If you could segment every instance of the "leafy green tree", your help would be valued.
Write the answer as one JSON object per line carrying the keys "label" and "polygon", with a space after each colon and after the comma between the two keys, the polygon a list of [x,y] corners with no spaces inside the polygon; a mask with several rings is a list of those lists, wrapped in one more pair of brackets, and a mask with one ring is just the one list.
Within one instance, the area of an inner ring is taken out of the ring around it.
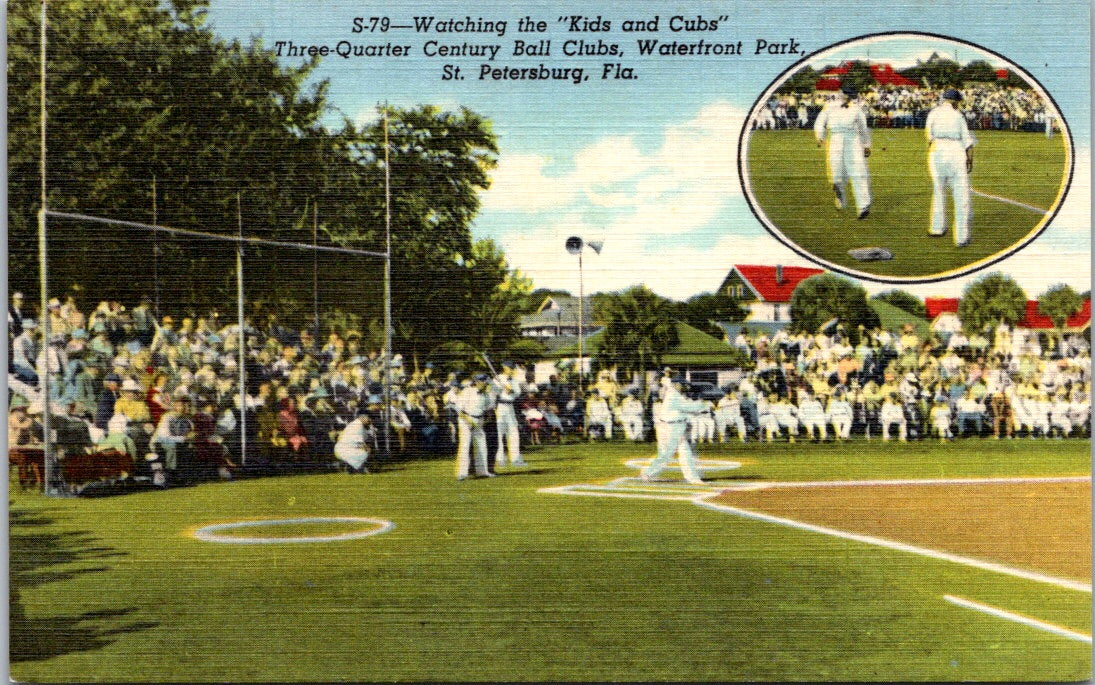
{"label": "leafy green tree", "polygon": [[1051,319],[1056,329],[1058,342],[1063,340],[1064,329],[1067,319],[1081,310],[1084,300],[1075,290],[1066,284],[1059,284],[1050,288],[1038,297],[1038,307],[1040,312]]}
{"label": "leafy green tree", "polygon": [[866,292],[862,287],[847,279],[833,274],[826,273],[810,277],[800,282],[792,294],[790,303],[791,317],[791,328],[796,331],[815,333],[824,325],[834,319],[844,326],[853,343],[858,343],[858,327],[862,325],[868,330],[879,324],[878,314],[868,305]]}
{"label": "leafy green tree", "polygon": [[748,313],[736,300],[722,293],[702,293],[689,298],[686,302],[674,304],[675,318],[680,320],[704,332],[721,339],[726,333],[715,322],[736,322],[744,320]]}
{"label": "leafy green tree", "polygon": [[[361,128],[344,119],[340,131],[325,127],[327,82],[307,86],[317,61],[286,68],[257,40],[247,44],[219,39],[204,24],[205,0],[51,0],[48,6],[48,180],[50,208],[129,220],[152,221],[169,226],[235,235],[238,206],[245,235],[311,244],[314,216],[318,216],[317,242],[380,251],[385,250],[384,131],[380,119]],[[467,335],[476,324],[467,315],[488,293],[475,268],[470,226],[498,153],[490,122],[466,108],[454,113],[423,106],[388,110],[392,201],[392,288],[397,350],[414,355]],[[158,287],[167,311],[221,305],[235,297],[234,250],[230,245],[161,237],[155,258],[151,236],[82,221],[51,220],[51,283],[82,284],[91,299],[115,298],[130,302]],[[37,283],[39,1],[13,0],[8,3],[9,257],[11,286],[33,291]],[[310,323],[313,259],[310,253],[271,247],[249,247],[244,251],[247,297],[281,311],[295,324]],[[377,259],[321,257],[323,315],[339,308],[371,327],[381,318],[382,263]]]}
{"label": "leafy green tree", "polygon": [[821,73],[808,65],[799,70],[783,83],[776,92],[780,94],[799,93],[809,93],[814,91],[815,84]]}
{"label": "leafy green tree", "polygon": [[1021,287],[1010,277],[998,272],[993,272],[982,277],[966,286],[959,304],[958,315],[965,329],[969,331],[982,331],[1003,321],[1012,327],[1025,316],[1027,297]]}
{"label": "leafy green tree", "polygon": [[895,289],[874,295],[870,299],[884,302],[913,315],[922,318],[926,318],[927,314],[925,304],[922,300],[911,293],[899,289]]}
{"label": "leafy green tree", "polygon": [[617,294],[607,296],[604,308],[605,324],[598,361],[603,366],[616,366],[621,370],[641,373],[644,395],[646,390],[646,370],[660,367],[662,357],[679,342],[672,303],[654,293],[645,286],[636,286]]}

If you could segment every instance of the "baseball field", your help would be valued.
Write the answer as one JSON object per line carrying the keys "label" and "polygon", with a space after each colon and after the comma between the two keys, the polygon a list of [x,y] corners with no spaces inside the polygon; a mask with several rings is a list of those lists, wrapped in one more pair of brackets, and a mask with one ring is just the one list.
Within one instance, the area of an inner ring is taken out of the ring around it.
{"label": "baseball field", "polygon": [[672,469],[657,483],[641,483],[636,467],[652,456],[652,444],[578,444],[526,448],[527,469],[501,469],[499,478],[456,482],[449,460],[398,462],[367,476],[329,473],[238,481],[96,499],[53,499],[10,488],[10,670],[15,681],[130,681],[637,680],[915,680],[1080,680],[1091,676],[1091,510],[1089,441],[969,440],[956,443],[734,444],[700,447],[709,487],[687,486]]}
{"label": "baseball field", "polygon": [[[958,248],[950,231],[943,237],[929,236],[932,185],[927,160],[927,145],[923,130],[905,129],[872,129],[872,156],[868,159],[873,200],[868,218],[858,221],[854,207],[837,212],[833,192],[826,176],[825,149],[817,145],[811,130],[752,131],[747,145],[748,182],[758,209],[786,238],[804,251],[839,266],[879,276],[917,278],[950,272],[1006,252],[1041,227],[1058,202],[1068,170],[1067,138],[1059,134],[1050,139],[1036,133],[977,131],[974,152],[971,244]],[[893,252],[893,260],[861,262],[848,255],[849,249],[878,246]],[[953,207],[948,196],[948,227],[953,223]]]}

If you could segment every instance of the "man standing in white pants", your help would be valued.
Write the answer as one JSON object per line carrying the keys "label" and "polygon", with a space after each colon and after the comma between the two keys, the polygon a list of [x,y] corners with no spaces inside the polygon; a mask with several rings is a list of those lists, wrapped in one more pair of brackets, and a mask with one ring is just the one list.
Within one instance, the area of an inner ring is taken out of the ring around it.
{"label": "man standing in white pants", "polygon": [[498,445],[495,460],[495,467],[506,465],[506,450],[508,450],[510,464],[514,466],[526,466],[520,451],[520,437],[519,426],[514,407],[515,402],[521,393],[522,387],[513,362],[507,361],[502,363],[503,371],[494,378],[494,387],[497,395],[495,411],[497,422]]}
{"label": "man standing in white pants", "polygon": [[870,155],[871,139],[864,110],[855,100],[858,94],[854,88],[847,86],[842,89],[842,99],[838,102],[832,102],[825,106],[815,121],[814,131],[819,147],[828,139],[827,165],[829,179],[836,196],[835,203],[838,210],[843,210],[847,205],[846,186],[851,182],[857,209],[857,220],[865,219],[868,215],[871,203],[870,182],[867,159]]}
{"label": "man standing in white pants", "polygon": [[971,189],[969,177],[973,164],[972,148],[975,141],[968,128],[965,118],[955,105],[962,97],[956,89],[949,89],[944,93],[942,102],[929,112],[924,130],[929,143],[929,164],[933,187],[930,235],[943,236],[947,229],[945,191],[949,186],[953,197],[954,215],[954,242],[959,247],[967,245],[970,241],[971,201]]}
{"label": "man standing in white pants", "polygon": [[649,482],[658,476],[668,463],[674,452],[679,452],[679,461],[685,481],[691,484],[703,484],[697,468],[696,459],[688,440],[688,417],[706,409],[706,403],[688,399],[682,395],[676,383],[671,378],[662,378],[661,406],[655,417],[655,428],[658,435],[658,454],[654,461],[641,471],[641,481]]}
{"label": "man standing in white pants", "polygon": [[471,463],[471,452],[474,448],[475,471],[479,477],[494,477],[488,470],[486,439],[483,427],[484,416],[491,408],[492,401],[487,391],[488,377],[485,373],[474,376],[473,383],[462,389],[458,395],[455,402],[458,414],[457,480],[468,479]]}

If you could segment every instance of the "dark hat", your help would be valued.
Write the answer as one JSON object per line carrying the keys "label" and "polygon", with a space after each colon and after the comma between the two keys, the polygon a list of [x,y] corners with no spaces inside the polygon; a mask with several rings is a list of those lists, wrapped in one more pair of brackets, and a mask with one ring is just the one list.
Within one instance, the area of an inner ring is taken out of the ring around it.
{"label": "dark hat", "polygon": [[487,374],[479,373],[474,376],[473,380],[476,382],[485,382],[489,380],[489,376]]}
{"label": "dark hat", "polygon": [[859,94],[857,90],[854,86],[850,85],[844,85],[841,87],[841,91],[843,94],[853,98]]}
{"label": "dark hat", "polygon": [[502,366],[505,368],[509,368],[511,369],[515,368],[515,363],[512,361],[508,361],[508,360],[502,362]]}
{"label": "dark hat", "polygon": [[955,101],[960,101],[962,97],[961,93],[957,90],[952,88],[945,91],[943,95],[944,99]]}
{"label": "dark hat", "polygon": [[111,372],[104,377],[104,382],[110,382],[121,383],[121,378],[117,373]]}

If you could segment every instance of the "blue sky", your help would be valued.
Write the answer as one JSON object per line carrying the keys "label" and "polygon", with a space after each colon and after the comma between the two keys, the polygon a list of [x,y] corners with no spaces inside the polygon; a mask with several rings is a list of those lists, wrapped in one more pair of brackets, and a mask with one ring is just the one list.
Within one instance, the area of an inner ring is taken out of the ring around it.
{"label": "blue sky", "polygon": [[[715,288],[733,263],[807,263],[770,237],[748,209],[736,176],[737,140],[747,110],[775,78],[805,55],[753,55],[756,38],[778,43],[794,38],[806,55],[859,35],[891,31],[917,31],[949,35],[1003,54],[1028,71],[1053,95],[1071,126],[1077,153],[1076,173],[1068,200],[1047,231],[1019,254],[994,267],[1014,275],[1033,297],[1059,281],[1086,291],[1090,277],[1089,5],[1085,2],[995,3],[987,17],[984,3],[884,2],[602,2],[556,3],[410,2],[213,0],[208,21],[221,36],[245,40],[259,35],[267,47],[290,40],[297,44],[383,43],[411,44],[411,56],[404,58],[324,58],[315,76],[330,80],[330,102],[359,121],[374,120],[377,103],[465,105],[491,119],[501,147],[500,164],[472,230],[476,237],[491,237],[502,245],[514,266],[531,276],[538,287],[578,288],[576,259],[563,251],[563,240],[572,233],[606,242],[602,254],[585,257],[586,292],[644,283],[661,294],[680,299]],[[429,37],[448,43],[501,44],[494,66],[581,66],[591,73],[588,83],[478,80],[480,59],[423,58],[420,45]],[[659,18],[661,31],[638,37],[728,43],[741,40],[745,54],[731,58],[639,57],[634,35],[620,31],[622,20]],[[353,17],[386,16],[399,25],[428,14],[441,18],[506,20],[506,33],[415,34],[409,30],[352,34]],[[559,53],[568,38],[620,43],[623,58],[563,58]],[[555,22],[562,14],[601,17],[614,23],[609,33],[567,33]],[[514,58],[509,49],[515,39],[533,41],[552,39],[552,57]],[[714,32],[669,32],[668,21],[673,16],[720,21]],[[905,287],[921,295],[958,295],[967,278]],[[898,60],[919,47],[892,40],[886,47],[872,48],[872,58]],[[599,79],[605,61],[635,66],[637,80]],[[517,20],[524,15],[549,22],[543,36],[517,34]],[[441,68],[446,61],[462,65],[467,79],[442,81]],[[864,282],[872,292],[893,287]],[[1054,259],[1054,269],[1043,268],[1047,258]]]}

